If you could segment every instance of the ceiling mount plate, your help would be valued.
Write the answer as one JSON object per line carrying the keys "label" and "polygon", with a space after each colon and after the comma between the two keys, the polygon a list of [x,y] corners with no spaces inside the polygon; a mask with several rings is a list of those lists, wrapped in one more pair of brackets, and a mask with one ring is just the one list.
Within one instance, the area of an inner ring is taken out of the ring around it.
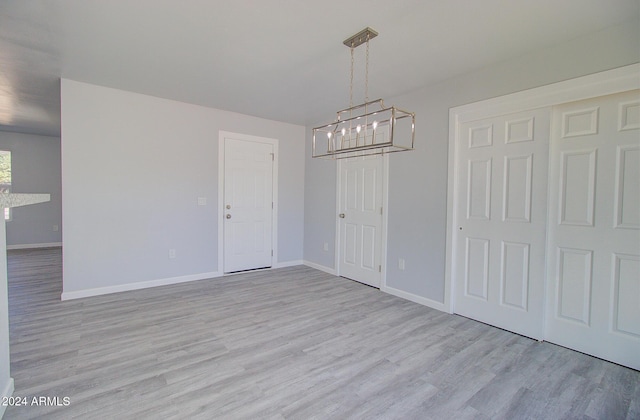
{"label": "ceiling mount plate", "polygon": [[344,40],[343,44],[351,48],[355,48],[371,39],[372,39],[378,35],[378,32],[369,27],[365,28],[356,34]]}

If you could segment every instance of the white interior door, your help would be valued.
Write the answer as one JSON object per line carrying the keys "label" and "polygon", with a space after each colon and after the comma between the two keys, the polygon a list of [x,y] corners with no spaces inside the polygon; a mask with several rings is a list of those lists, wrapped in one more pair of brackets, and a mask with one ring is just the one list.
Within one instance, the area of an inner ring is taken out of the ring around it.
{"label": "white interior door", "polygon": [[543,308],[545,264],[545,239],[549,124],[550,118],[548,108],[530,111],[461,124],[457,147],[457,188],[456,207],[458,226],[456,242],[454,275],[455,295],[454,312],[493,325],[540,340],[543,332]]}
{"label": "white interior door", "polygon": [[225,138],[224,161],[224,206],[223,210],[224,224],[224,272],[233,272],[272,266],[273,158],[273,148],[271,144],[229,138]]}
{"label": "white interior door", "polygon": [[554,108],[552,141],[550,198],[548,288],[546,339],[549,341],[640,370],[640,90],[561,105]]}
{"label": "white interior door", "polygon": [[381,279],[382,212],[383,193],[382,184],[383,160],[380,155],[364,157],[352,158],[339,161],[339,226],[340,238],[338,271],[340,275],[374,287],[380,287]]}

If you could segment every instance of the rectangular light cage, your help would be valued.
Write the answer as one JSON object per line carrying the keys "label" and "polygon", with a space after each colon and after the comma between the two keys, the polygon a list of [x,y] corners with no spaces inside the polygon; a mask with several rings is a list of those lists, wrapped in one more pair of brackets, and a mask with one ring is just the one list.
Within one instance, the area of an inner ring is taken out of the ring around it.
{"label": "rectangular light cage", "polygon": [[382,98],[373,101],[351,107],[337,112],[337,121],[313,129],[312,157],[335,159],[390,153],[413,150],[415,133],[415,114],[395,107],[385,107]]}

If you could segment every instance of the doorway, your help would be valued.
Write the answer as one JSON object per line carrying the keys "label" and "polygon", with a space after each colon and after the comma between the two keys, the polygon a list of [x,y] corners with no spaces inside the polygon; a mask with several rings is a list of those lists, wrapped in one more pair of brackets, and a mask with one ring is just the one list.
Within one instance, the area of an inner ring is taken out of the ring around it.
{"label": "doorway", "polygon": [[547,172],[550,112],[548,108],[534,110],[484,119],[461,124],[458,148],[459,152],[458,222],[457,239],[459,246],[454,257],[458,275],[455,280],[456,313],[536,339],[542,339],[543,298],[544,294],[545,232],[547,209]]}
{"label": "doorway", "polygon": [[277,195],[277,140],[232,133],[221,132],[219,140],[220,161],[219,198],[219,259],[222,273],[228,273],[272,267],[276,257],[276,246]]}
{"label": "doorway", "polygon": [[[639,190],[636,182],[631,184],[625,179],[638,179],[640,136],[640,94],[637,76],[640,66],[634,65],[451,109],[447,251],[446,297],[451,311],[534,338],[545,340],[637,369],[640,365],[640,331],[636,325],[640,315],[640,277]],[[516,129],[523,143],[533,144],[540,139],[549,146],[538,151],[518,150],[508,154],[510,121],[518,124],[527,120],[512,117],[547,109],[533,120],[546,120],[543,126],[532,125],[532,129]],[[514,309],[532,314],[525,322],[513,322],[519,314]],[[492,137],[505,145],[491,152]],[[496,136],[489,135],[496,125],[504,132]],[[535,217],[537,205],[545,207],[547,211]],[[536,185],[542,185],[536,198]],[[528,324],[534,332],[523,330]]]}
{"label": "doorway", "polygon": [[636,90],[559,105],[554,109],[550,170],[549,210],[550,220],[549,226],[547,276],[548,280],[546,330],[545,338],[549,341],[640,370],[640,184],[640,90]]}
{"label": "doorway", "polygon": [[386,238],[386,217],[384,217],[388,156],[375,155],[338,160],[337,217],[337,235],[336,258],[338,275],[351,279],[379,289],[383,282],[383,272]]}

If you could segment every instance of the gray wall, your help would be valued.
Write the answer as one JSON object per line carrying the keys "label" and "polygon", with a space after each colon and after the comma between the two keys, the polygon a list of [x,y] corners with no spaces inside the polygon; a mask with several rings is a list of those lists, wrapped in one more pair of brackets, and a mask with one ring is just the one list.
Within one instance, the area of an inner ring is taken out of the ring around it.
{"label": "gray wall", "polygon": [[[640,21],[632,20],[623,24],[505,62],[462,75],[402,96],[384,99],[386,104],[393,105],[416,112],[416,151],[391,155],[389,189],[387,286],[418,296],[443,303],[444,290],[448,155],[448,116],[449,108],[622,66],[640,62]],[[306,135],[305,200],[305,260],[334,269],[335,218],[335,194],[336,172],[335,162],[311,159],[311,127],[328,121],[321,121],[307,128]],[[406,260],[406,268],[403,272],[397,269],[398,257]],[[329,252],[324,252],[322,246],[325,241],[330,244]]]}
{"label": "gray wall", "polygon": [[[52,201],[35,206],[26,206],[12,209],[12,219],[6,223],[7,236],[7,246],[21,246],[51,244],[60,244],[62,240],[61,187],[61,161],[60,138],[0,131],[0,149],[12,151],[12,192],[19,193],[49,193]],[[54,225],[58,225],[58,231],[54,231]]]}
{"label": "gray wall", "polygon": [[[62,119],[63,218],[64,226],[63,293],[109,288],[113,291],[143,282],[167,282],[211,276],[219,272],[218,249],[218,138],[220,130],[279,139],[279,174],[278,263],[302,261],[304,198],[304,127],[63,79],[61,85]],[[207,206],[197,206],[197,197],[207,197]],[[176,249],[177,258],[169,260],[167,253],[170,248]]]}

